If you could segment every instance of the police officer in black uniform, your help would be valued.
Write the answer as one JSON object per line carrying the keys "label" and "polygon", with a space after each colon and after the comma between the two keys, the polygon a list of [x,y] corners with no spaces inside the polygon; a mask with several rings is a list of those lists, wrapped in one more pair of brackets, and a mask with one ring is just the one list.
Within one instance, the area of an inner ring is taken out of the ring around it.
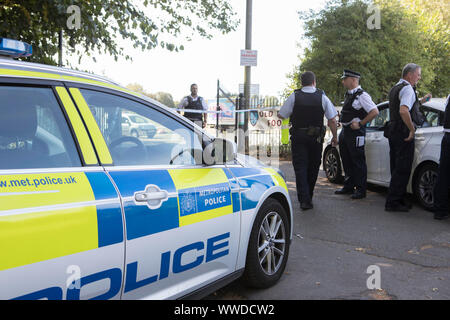
{"label": "police officer in black uniform", "polygon": [[[385,211],[392,211],[407,212],[411,209],[411,205],[407,203],[405,198],[412,168],[415,148],[415,133],[418,119],[414,117],[413,107],[419,100],[414,89],[421,77],[421,67],[413,63],[409,63],[403,68],[402,75],[402,79],[390,90],[389,97],[390,121],[385,130],[385,136],[389,139],[391,179],[385,206]],[[431,94],[428,94],[420,100],[421,104],[431,97]]]}
{"label": "police officer in black uniform", "polygon": [[283,119],[290,117],[290,121],[292,126],[290,130],[293,162],[294,169],[296,177],[296,182],[298,199],[302,210],[307,210],[313,208],[312,200],[315,186],[321,162],[323,142],[326,130],[324,123],[324,115],[328,120],[328,125],[332,132],[333,136],[332,145],[337,146],[337,124],[336,120],[337,112],[331,101],[326,96],[322,90],[316,88],[316,79],[313,72],[306,72],[301,75],[302,90],[296,90],[286,101],[280,110],[278,116]]}
{"label": "police officer in black uniform", "polygon": [[434,191],[434,219],[441,220],[449,218],[449,200],[450,176],[450,104],[450,94],[447,99],[445,111],[444,126],[444,136],[442,140],[441,148],[440,161],[437,182]]}
{"label": "police officer in black uniform", "polygon": [[[198,88],[197,84],[191,84],[191,95],[184,98],[181,102],[179,106],[180,109],[185,109],[203,111],[207,111],[208,107],[206,103],[202,97],[198,96]],[[193,122],[204,128],[206,127],[207,115],[206,113],[196,112],[184,112],[184,116]]]}
{"label": "police officer in black uniform", "polygon": [[343,189],[335,191],[335,194],[352,194],[351,199],[361,199],[366,197],[367,179],[367,168],[365,154],[365,146],[366,124],[376,117],[379,113],[378,109],[368,93],[363,90],[359,84],[361,75],[359,73],[346,69],[341,77],[343,84],[348,90],[345,97],[345,101],[342,109],[340,122],[342,123],[343,127],[339,136],[339,149],[345,174],[345,180]]}

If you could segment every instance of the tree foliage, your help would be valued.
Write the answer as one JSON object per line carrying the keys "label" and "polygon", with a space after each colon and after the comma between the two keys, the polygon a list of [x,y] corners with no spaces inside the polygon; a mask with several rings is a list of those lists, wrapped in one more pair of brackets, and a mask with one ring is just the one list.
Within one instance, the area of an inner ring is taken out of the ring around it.
{"label": "tree foliage", "polygon": [[[430,37],[431,20],[422,12],[422,18],[405,2],[416,3],[424,11],[420,0],[377,0],[376,4],[380,10],[381,24],[380,29],[368,29],[367,22],[372,13],[368,13],[369,1],[359,0],[330,0],[324,9],[318,12],[301,12],[300,16],[304,23],[305,35],[301,44],[304,50],[299,67],[289,75],[292,81],[289,91],[300,86],[299,75],[308,69],[317,75],[317,84],[337,105],[342,101],[345,90],[341,83],[340,77],[345,67],[362,73],[361,84],[371,95],[374,101],[379,102],[386,99],[390,88],[400,79],[402,67],[407,63],[412,62],[422,65],[422,80],[419,84],[419,91],[432,93],[436,96],[444,96],[448,92],[450,87],[448,70],[450,61],[449,56],[448,19],[445,23],[439,18],[441,25]],[[446,22],[448,28],[441,30]]]}
{"label": "tree foliage", "polygon": [[143,86],[137,83],[135,83],[127,85],[127,88],[135,92],[143,94],[155,100],[160,102],[166,106],[171,108],[175,108],[176,106],[173,97],[170,93],[162,92],[158,92],[154,94],[148,92],[144,90]]}
{"label": "tree foliage", "polygon": [[[64,31],[65,44],[73,54],[80,58],[87,55],[95,59],[99,54],[111,54],[116,60],[122,56],[129,60],[133,58],[128,55],[124,46],[125,42],[131,43],[133,47],[148,50],[160,46],[171,51],[183,50],[185,42],[191,40],[195,34],[211,39],[213,30],[218,30],[223,33],[227,33],[236,29],[238,22],[231,6],[226,0],[89,0],[0,0],[0,37],[6,37],[25,41],[33,45],[34,55],[30,60],[49,64],[56,64],[55,57],[58,51],[58,36],[60,29]],[[67,20],[72,16],[66,12],[70,5],[79,5],[81,16],[81,28],[70,30],[67,26]]]}

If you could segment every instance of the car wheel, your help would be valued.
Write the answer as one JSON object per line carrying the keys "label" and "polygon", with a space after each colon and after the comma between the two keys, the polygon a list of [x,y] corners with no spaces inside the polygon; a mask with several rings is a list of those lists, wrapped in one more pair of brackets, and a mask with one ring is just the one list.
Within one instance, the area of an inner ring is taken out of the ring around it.
{"label": "car wheel", "polygon": [[269,199],[263,204],[256,217],[250,237],[247,255],[245,273],[244,271],[243,279],[248,286],[256,288],[267,288],[274,285],[281,277],[285,269],[288,258],[290,241],[289,238],[289,226],[287,214],[281,204],[277,201],[273,199]]}
{"label": "car wheel", "polygon": [[131,132],[131,136],[137,138],[139,137],[139,134],[137,130],[132,130]]}
{"label": "car wheel", "polygon": [[438,172],[438,165],[429,163],[423,166],[418,173],[416,177],[413,185],[414,193],[421,205],[427,209],[432,209],[434,202],[434,196],[433,191],[437,180]]}
{"label": "car wheel", "polygon": [[326,152],[323,165],[327,178],[331,183],[341,183],[343,180],[341,163],[339,155],[336,149],[335,148],[331,148],[326,151]]}

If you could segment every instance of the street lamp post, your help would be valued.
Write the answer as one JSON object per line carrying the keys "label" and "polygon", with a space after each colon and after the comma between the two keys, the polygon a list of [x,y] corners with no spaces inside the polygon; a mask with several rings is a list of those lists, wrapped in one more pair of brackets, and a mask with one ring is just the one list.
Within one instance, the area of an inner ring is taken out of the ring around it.
{"label": "street lamp post", "polygon": [[[253,0],[247,0],[246,11],[246,26],[245,49],[250,51],[252,47],[252,4]],[[245,100],[244,108],[249,110],[250,106],[250,99],[251,77],[251,66],[245,66],[244,85],[244,102]],[[244,112],[244,132],[245,136],[244,141],[245,154],[249,154],[248,117],[249,117],[248,112]]]}

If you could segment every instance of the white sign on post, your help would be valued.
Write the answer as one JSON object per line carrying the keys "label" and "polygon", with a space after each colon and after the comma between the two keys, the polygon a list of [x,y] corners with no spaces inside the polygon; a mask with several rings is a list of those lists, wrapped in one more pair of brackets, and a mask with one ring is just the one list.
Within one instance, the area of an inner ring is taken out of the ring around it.
{"label": "white sign on post", "polygon": [[256,67],[257,65],[257,50],[241,50],[240,63],[241,66],[245,66]]}
{"label": "white sign on post", "polygon": [[[260,90],[259,84],[251,84],[250,87],[250,97],[259,96],[259,88]],[[239,92],[240,94],[244,94],[244,84],[239,84]]]}

